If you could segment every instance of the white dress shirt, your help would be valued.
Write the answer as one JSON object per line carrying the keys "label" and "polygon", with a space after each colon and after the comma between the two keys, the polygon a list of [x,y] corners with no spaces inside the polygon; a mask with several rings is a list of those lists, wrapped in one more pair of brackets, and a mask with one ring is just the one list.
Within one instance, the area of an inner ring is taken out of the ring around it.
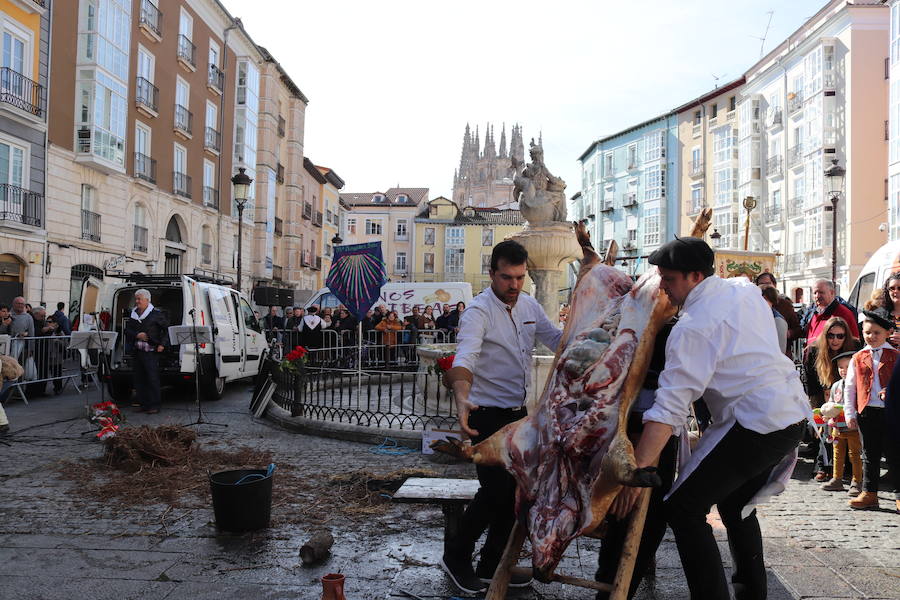
{"label": "white dress shirt", "polygon": [[780,350],[771,309],[763,299],[757,287],[744,278],[722,279],[714,275],[700,282],[688,295],[680,317],[666,344],[666,366],[660,375],[655,404],[644,413],[643,420],[664,423],[680,431],[687,420],[692,403],[702,395],[716,423],[738,422],[743,427],[762,434],[778,431],[809,416],[809,405],[793,363]]}
{"label": "white dress shirt", "polygon": [[856,419],[858,414],[857,408],[856,367],[857,357],[864,351],[872,351],[873,379],[868,406],[884,408],[884,402],[880,395],[882,388],[878,374],[878,369],[881,358],[881,353],[884,349],[895,350],[890,344],[886,342],[874,350],[868,343],[859,353],[853,356],[848,366],[846,379],[844,409],[846,419]]}
{"label": "white dress shirt", "polygon": [[531,296],[520,294],[515,305],[511,308],[497,297],[492,288],[488,287],[478,295],[462,313],[459,324],[458,343],[453,366],[465,368],[474,375],[469,400],[479,406],[509,408],[522,407],[531,381],[532,355],[536,338],[553,350],[557,348],[563,332],[549,320],[539,303]]}

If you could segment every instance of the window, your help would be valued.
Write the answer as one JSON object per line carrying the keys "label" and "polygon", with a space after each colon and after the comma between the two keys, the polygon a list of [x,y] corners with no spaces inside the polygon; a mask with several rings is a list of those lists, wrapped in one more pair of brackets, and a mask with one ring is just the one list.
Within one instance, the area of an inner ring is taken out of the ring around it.
{"label": "window", "polygon": [[215,175],[215,164],[208,160],[204,160],[204,173],[203,184],[205,188],[210,188],[212,189],[216,188]]}
{"label": "window", "polygon": [[[0,140],[0,185],[11,186],[18,188],[25,188],[28,180],[27,169],[27,159],[30,152],[23,146]],[[22,195],[17,191],[11,191],[0,196],[4,200],[11,200],[19,206],[17,212],[21,212]]]}
{"label": "window", "polygon": [[151,83],[155,82],[155,58],[153,54],[148,51],[142,46],[139,45],[137,59],[137,75]]}
{"label": "window", "polygon": [[716,119],[718,115],[718,105],[715,103],[710,106],[709,114],[710,112],[710,118],[712,119]]}
{"label": "window", "polygon": [[135,128],[135,139],[134,143],[135,159],[135,175],[142,178],[155,178],[151,165],[151,130],[143,124],[136,121]]}
{"label": "window", "polygon": [[490,274],[491,262],[491,254],[481,254],[481,274]]}
{"label": "window", "polygon": [[220,50],[219,46],[214,41],[210,40],[209,47],[209,64],[212,68],[212,66],[218,67],[220,63],[220,57],[219,59]]}
{"label": "window", "polygon": [[407,257],[406,252],[397,252],[395,259],[395,272],[405,273],[407,269]]}
{"label": "window", "polygon": [[491,229],[484,228],[482,232],[482,245],[488,247],[493,246],[494,233],[495,232]]}
{"label": "window", "polygon": [[603,241],[610,240],[614,237],[614,223],[612,220],[604,219],[602,233],[603,231]]}
{"label": "window", "polygon": [[193,20],[190,14],[183,9],[182,9],[180,14],[179,25],[179,34],[184,36],[190,40],[192,37],[192,30]]}
{"label": "window", "polygon": [[464,237],[464,227],[447,227],[445,243],[447,247],[454,246],[463,246],[465,242]]}
{"label": "window", "polygon": [[377,194],[372,196],[372,202],[377,203],[381,203],[385,201],[385,196],[381,194]]}
{"label": "window", "polygon": [[382,225],[381,220],[366,219],[365,224],[365,231],[366,235],[382,235]]}
{"label": "window", "polygon": [[717,164],[731,160],[733,158],[736,147],[736,132],[731,126],[724,126],[715,130],[713,134],[714,138],[713,142],[714,156],[714,162]]}
{"label": "window", "polygon": [[652,200],[664,197],[665,177],[665,172],[660,165],[655,165],[647,168],[644,174],[644,200]]}
{"label": "window", "polygon": [[637,144],[633,144],[628,146],[627,152],[628,158],[627,162],[628,164],[628,169],[632,169],[636,168],[638,164],[637,149]]}
{"label": "window", "polygon": [[424,245],[428,245],[430,246],[434,245],[435,241],[435,227],[426,227],[424,231]]}
{"label": "window", "polygon": [[890,59],[892,65],[900,62],[900,4],[895,3],[891,7],[890,30]]}
{"label": "window", "polygon": [[660,242],[660,207],[648,208],[644,210],[644,245],[649,246],[658,245]]}
{"label": "window", "polygon": [[217,107],[215,103],[208,101],[206,103],[206,127],[211,129],[216,130],[218,121],[217,116]]}
{"label": "window", "polygon": [[611,153],[604,155],[604,174],[607,176],[612,176],[615,171],[615,166],[614,155]]}
{"label": "window", "polygon": [[86,211],[96,212],[96,190],[92,186],[85,184],[81,184],[81,206],[82,210],[88,210]]}
{"label": "window", "polygon": [[737,169],[725,168],[716,170],[714,174],[714,201],[716,206],[720,206],[727,205],[736,200],[737,180],[736,182]]}
{"label": "window", "polygon": [[[894,78],[890,84],[889,107],[889,135],[890,139],[889,148],[889,161],[892,163],[900,161],[900,79]],[[891,9],[900,7],[900,3]]]}
{"label": "window", "polygon": [[396,224],[396,240],[407,240],[408,238],[407,228],[408,224],[408,219],[399,219]]}
{"label": "window", "polygon": [[175,144],[174,147],[174,171],[182,174],[187,173],[187,150],[182,146]]}
{"label": "window", "polygon": [[702,121],[702,110],[698,110],[694,112],[693,121],[693,126],[697,126],[701,125]]}
{"label": "window", "polygon": [[664,131],[656,131],[643,137],[644,147],[644,160],[647,161],[657,160],[665,156],[665,151],[663,146],[665,133]]}
{"label": "window", "polygon": [[356,235],[356,218],[348,218],[346,222],[346,230],[349,235]]}
{"label": "window", "polygon": [[445,251],[445,273],[462,274],[464,267],[464,248],[447,248]]}
{"label": "window", "polygon": [[729,112],[735,111],[736,109],[736,96],[731,96],[729,99]]}
{"label": "window", "polygon": [[209,265],[212,261],[212,246],[210,228],[207,226],[203,226],[201,233],[201,263]]}
{"label": "window", "polygon": [[691,213],[697,213],[701,211],[704,207],[703,190],[702,185],[697,185],[691,187]]}
{"label": "window", "polygon": [[423,270],[426,273],[434,273],[434,253],[424,253],[424,257]]}
{"label": "window", "polygon": [[396,197],[395,203],[407,203],[409,200],[408,196],[403,194],[401,194]]}

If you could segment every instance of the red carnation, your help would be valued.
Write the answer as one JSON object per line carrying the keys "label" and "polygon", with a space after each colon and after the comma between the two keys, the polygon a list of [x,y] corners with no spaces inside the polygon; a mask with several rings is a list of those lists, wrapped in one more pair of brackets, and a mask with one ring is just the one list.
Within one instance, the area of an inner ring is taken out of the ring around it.
{"label": "red carnation", "polygon": [[437,364],[442,371],[446,371],[452,368],[455,355],[444,357],[437,360]]}

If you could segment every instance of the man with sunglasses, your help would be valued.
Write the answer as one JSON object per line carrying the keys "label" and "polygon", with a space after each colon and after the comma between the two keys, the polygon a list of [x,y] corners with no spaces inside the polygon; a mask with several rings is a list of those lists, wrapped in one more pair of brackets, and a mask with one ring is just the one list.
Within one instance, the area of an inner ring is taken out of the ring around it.
{"label": "man with sunglasses", "polygon": [[834,283],[829,280],[821,279],[816,281],[813,290],[814,310],[806,329],[807,347],[811,346],[821,333],[826,322],[832,317],[841,317],[848,323],[849,331],[854,338],[859,339],[859,330],[856,315],[837,299]]}

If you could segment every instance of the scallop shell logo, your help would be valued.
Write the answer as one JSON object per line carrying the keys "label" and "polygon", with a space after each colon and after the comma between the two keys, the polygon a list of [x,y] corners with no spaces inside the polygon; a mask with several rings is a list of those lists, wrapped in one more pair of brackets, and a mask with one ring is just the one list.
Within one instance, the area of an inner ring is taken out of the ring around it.
{"label": "scallop shell logo", "polygon": [[450,301],[451,297],[450,293],[442,289],[437,289],[434,293],[429,295],[424,298],[424,303],[439,302],[444,303]]}

